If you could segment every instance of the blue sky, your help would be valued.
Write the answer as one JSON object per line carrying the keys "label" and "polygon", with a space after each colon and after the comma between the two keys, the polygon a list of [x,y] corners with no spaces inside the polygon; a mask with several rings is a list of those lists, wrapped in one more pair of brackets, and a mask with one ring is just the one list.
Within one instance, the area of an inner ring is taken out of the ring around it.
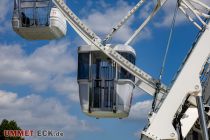
{"label": "blue sky", "polygon": [[[97,120],[86,116],[81,112],[78,97],[78,86],[76,81],[77,65],[77,46],[85,44],[78,35],[68,25],[68,33],[64,38],[53,41],[29,41],[24,39],[19,36],[12,30],[11,23],[13,2],[10,0],[1,0],[0,3],[0,89],[0,120],[4,119],[15,120],[24,129],[43,129],[63,131],[65,136],[61,139],[68,140],[108,140],[113,140],[117,139],[124,140],[128,139],[133,140],[139,139],[138,136],[145,125],[147,120],[147,114],[150,109],[151,101],[152,97],[141,91],[135,90],[130,116],[126,119],[121,120],[115,119],[101,119]],[[137,53],[137,66],[153,76],[157,79],[159,73],[168,38],[174,6],[175,4],[174,0],[169,0],[166,4],[138,37],[132,45],[135,49]],[[108,33],[111,29],[138,1],[119,0],[115,1],[111,0],[74,0],[66,2],[70,8],[90,27],[102,38]],[[181,13],[178,13],[172,44],[170,48],[162,83],[169,84],[191,46],[194,39],[198,31]],[[148,14],[154,5],[154,1],[148,1],[129,21],[112,39],[111,43],[123,43],[131,36],[134,31]]]}

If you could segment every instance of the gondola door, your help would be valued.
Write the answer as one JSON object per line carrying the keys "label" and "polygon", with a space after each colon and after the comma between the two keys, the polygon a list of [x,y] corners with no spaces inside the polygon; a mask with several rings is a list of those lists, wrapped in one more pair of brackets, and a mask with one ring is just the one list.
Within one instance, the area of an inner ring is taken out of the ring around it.
{"label": "gondola door", "polygon": [[94,74],[92,75],[93,77],[92,81],[93,85],[93,102],[92,106],[94,109],[98,109],[97,108],[104,111],[111,111],[113,108],[113,103],[114,93],[114,88],[115,70],[115,66],[113,66],[112,61],[108,60],[105,60],[98,58],[95,61],[95,67],[93,71]]}

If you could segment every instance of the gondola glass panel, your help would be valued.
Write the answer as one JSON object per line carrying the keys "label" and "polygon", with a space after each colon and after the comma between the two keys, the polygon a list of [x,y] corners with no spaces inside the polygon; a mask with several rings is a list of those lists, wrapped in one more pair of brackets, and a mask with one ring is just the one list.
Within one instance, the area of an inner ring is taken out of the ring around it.
{"label": "gondola glass panel", "polygon": [[14,9],[12,22],[13,30],[22,37],[29,40],[48,40],[55,39],[63,37],[66,33],[67,28],[65,19],[63,15],[58,8],[56,8],[52,1],[53,0],[14,0]]}
{"label": "gondola glass panel", "polygon": [[[79,91],[80,101],[81,107],[83,112],[90,116],[98,118],[105,117],[120,118],[124,118],[128,116],[130,109],[134,84],[133,85],[134,80],[134,76],[133,76],[128,72],[124,69],[119,66],[113,61],[106,56],[98,50],[93,47],[89,46],[83,46],[78,48],[78,77]],[[120,45],[120,50],[118,49],[119,45],[111,46],[120,53],[127,59],[135,65],[135,51],[129,46]]]}

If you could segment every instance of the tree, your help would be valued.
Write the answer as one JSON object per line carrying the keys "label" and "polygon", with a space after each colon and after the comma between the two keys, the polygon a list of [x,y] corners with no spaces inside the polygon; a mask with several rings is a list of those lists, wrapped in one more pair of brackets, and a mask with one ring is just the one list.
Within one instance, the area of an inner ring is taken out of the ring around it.
{"label": "tree", "polygon": [[24,140],[24,138],[20,137],[5,137],[4,134],[4,130],[21,130],[21,128],[17,126],[17,124],[14,120],[10,121],[9,121],[5,119],[3,120],[2,121],[0,125],[0,140]]}

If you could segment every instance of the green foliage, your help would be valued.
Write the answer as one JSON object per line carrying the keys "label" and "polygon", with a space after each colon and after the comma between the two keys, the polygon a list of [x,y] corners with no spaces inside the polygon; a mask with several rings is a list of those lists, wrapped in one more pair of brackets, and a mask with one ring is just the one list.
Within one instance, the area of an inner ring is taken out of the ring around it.
{"label": "green foliage", "polygon": [[18,137],[4,137],[4,130],[21,130],[21,128],[17,126],[17,124],[14,120],[10,121],[9,121],[5,119],[3,120],[2,121],[0,125],[0,140],[24,140],[24,138]]}

